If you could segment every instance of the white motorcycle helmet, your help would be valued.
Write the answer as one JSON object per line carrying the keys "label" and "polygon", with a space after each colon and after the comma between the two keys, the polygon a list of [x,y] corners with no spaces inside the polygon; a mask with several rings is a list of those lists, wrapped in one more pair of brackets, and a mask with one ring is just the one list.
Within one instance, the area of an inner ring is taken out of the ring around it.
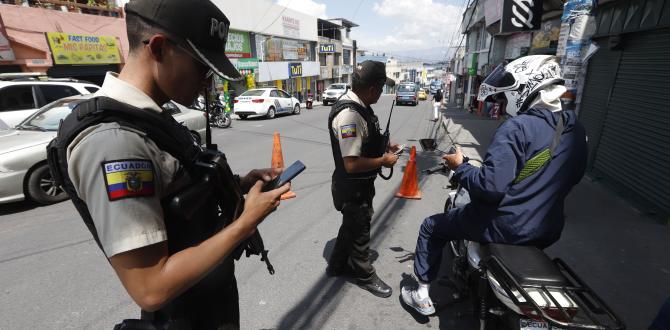
{"label": "white motorcycle helmet", "polygon": [[482,83],[480,87],[477,100],[480,101],[488,101],[495,100],[503,94],[507,100],[506,112],[511,116],[515,116],[522,112],[527,110],[530,105],[536,98],[540,91],[554,85],[563,85],[564,81],[558,60],[555,56],[545,55],[533,55],[520,58],[506,65],[500,64]]}

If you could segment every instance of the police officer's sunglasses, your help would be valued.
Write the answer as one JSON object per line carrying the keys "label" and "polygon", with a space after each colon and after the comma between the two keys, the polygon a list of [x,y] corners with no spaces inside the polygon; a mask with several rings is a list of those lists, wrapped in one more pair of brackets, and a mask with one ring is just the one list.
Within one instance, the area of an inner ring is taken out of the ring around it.
{"label": "police officer's sunglasses", "polygon": [[[177,47],[199,63],[203,68],[207,69],[204,76],[204,80],[208,80],[213,76],[214,72],[212,69],[190,50],[185,46],[180,43],[173,40],[169,38],[166,38],[168,41],[177,46]],[[148,45],[150,41],[150,40],[147,39],[142,41],[143,44]]]}

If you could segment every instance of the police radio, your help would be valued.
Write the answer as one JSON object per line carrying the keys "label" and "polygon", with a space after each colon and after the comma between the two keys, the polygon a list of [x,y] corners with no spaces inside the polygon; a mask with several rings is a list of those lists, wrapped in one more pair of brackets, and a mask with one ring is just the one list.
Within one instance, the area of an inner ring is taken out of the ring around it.
{"label": "police radio", "polygon": [[[386,152],[389,146],[390,142],[390,124],[393,111],[395,103],[394,99],[392,103],[391,109],[387,123],[386,128],[382,136],[382,141],[381,146],[383,146],[383,151],[381,152]],[[386,180],[390,180],[393,174],[393,167],[391,167],[388,176],[385,176],[382,172],[382,168],[380,168],[378,174],[382,179]]]}

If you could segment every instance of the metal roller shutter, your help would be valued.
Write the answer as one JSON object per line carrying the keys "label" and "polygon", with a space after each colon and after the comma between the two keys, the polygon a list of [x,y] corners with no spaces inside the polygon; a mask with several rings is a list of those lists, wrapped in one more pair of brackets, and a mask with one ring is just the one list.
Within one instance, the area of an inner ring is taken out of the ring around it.
{"label": "metal roller shutter", "polygon": [[608,38],[602,38],[598,40],[594,40],[600,47],[597,55],[592,58],[588,65],[588,72],[579,112],[579,119],[585,127],[588,138],[589,156],[589,169],[593,166],[595,151],[599,143],[606,114],[610,91],[612,90],[614,83],[621,52],[608,49]]}
{"label": "metal roller shutter", "polygon": [[602,128],[602,133],[595,155],[594,170],[656,207],[663,213],[670,214],[670,177],[669,173],[670,157],[670,28],[654,31],[625,35],[624,48],[618,68],[612,67],[611,71],[616,71],[616,78]]}

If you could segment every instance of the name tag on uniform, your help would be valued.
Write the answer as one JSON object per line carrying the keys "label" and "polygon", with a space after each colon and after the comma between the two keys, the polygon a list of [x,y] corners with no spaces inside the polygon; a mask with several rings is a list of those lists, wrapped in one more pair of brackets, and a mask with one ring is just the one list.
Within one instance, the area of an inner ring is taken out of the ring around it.
{"label": "name tag on uniform", "polygon": [[357,131],[356,124],[350,124],[348,125],[340,126],[340,131],[342,139],[356,137],[357,135]]}
{"label": "name tag on uniform", "polygon": [[147,196],[151,196],[155,193],[154,182],[154,171],[152,162],[148,160],[135,159],[129,160],[118,160],[102,163],[102,168],[109,200],[113,201],[125,198]]}

